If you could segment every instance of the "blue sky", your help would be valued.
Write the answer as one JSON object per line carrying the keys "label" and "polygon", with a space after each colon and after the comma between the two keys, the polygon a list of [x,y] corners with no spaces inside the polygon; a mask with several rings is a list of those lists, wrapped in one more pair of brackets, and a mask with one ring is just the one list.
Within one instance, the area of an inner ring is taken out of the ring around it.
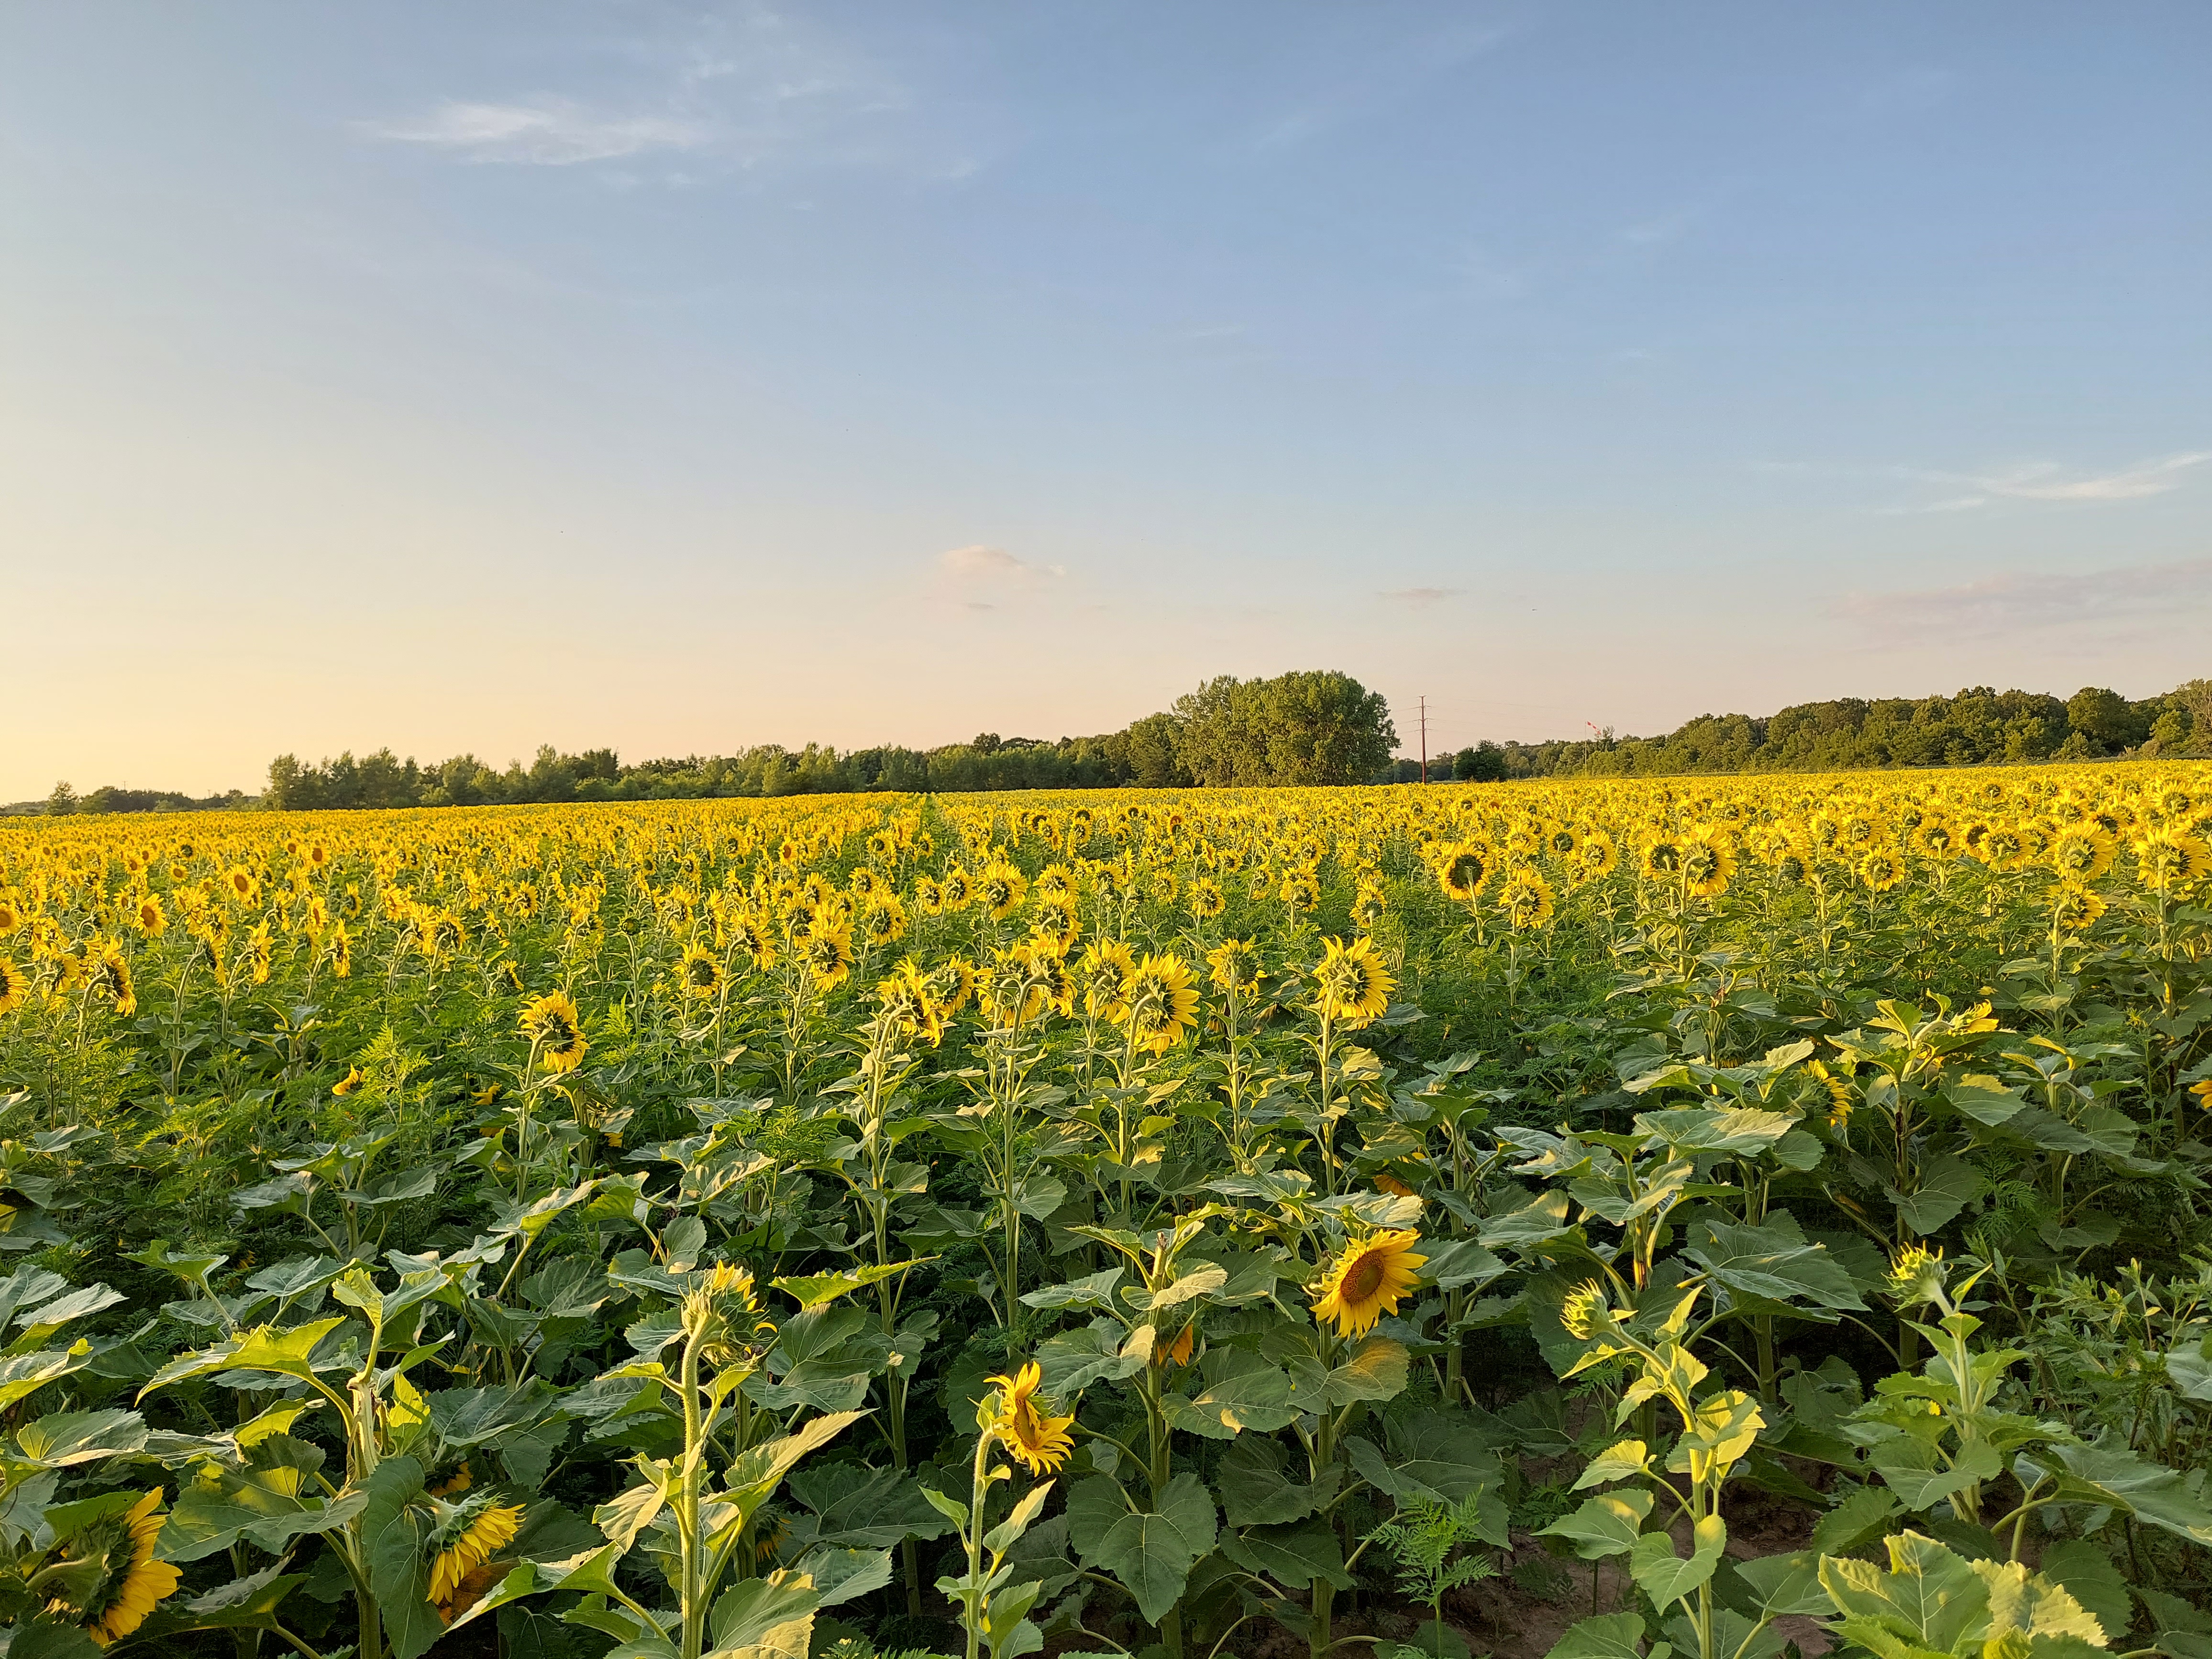
{"label": "blue sky", "polygon": [[251,788],[270,754],[392,745],[425,757],[611,744],[630,757],[815,738],[842,744],[1111,730],[1214,674],[1337,665],[1389,694],[1410,744],[1415,697],[1430,698],[1431,744],[1665,728],[1692,714],[1839,695],[2110,684],[2138,696],[2212,670],[2212,176],[2211,12],[2198,5],[1201,5],[79,4],[0,12],[0,520],[18,720],[0,750],[0,799],[97,783]]}

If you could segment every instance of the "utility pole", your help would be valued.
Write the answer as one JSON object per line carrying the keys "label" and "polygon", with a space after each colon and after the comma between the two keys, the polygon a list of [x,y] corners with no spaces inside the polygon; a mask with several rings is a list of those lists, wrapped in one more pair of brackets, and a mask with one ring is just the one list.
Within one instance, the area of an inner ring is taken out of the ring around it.
{"label": "utility pole", "polygon": [[1425,726],[1425,698],[1423,695],[1419,699],[1419,710],[1421,768],[1420,781],[1425,786],[1428,783]]}

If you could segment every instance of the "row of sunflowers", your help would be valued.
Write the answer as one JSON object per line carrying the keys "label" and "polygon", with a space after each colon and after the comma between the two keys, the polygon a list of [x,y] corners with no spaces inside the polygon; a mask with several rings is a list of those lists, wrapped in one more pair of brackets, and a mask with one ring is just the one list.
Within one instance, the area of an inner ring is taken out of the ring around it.
{"label": "row of sunflowers", "polygon": [[0,825],[0,1605],[9,1659],[134,1647],[165,1653],[756,1655],[1157,1650],[1176,1658],[1361,1644],[1442,1656],[1547,1632],[1523,1659],[1768,1659],[1809,1632],[1878,1655],[2112,1649],[2210,1659],[2212,1285],[2203,1208],[2212,1082],[2212,769],[2134,764],[1879,775],[1341,790],[1138,792],[32,821]]}

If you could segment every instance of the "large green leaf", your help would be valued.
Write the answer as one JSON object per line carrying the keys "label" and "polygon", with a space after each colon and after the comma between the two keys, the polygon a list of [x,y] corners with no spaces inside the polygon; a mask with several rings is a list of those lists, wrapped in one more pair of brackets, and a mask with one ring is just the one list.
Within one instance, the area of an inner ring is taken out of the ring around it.
{"label": "large green leaf", "polygon": [[1318,1581],[1347,1591],[1353,1585],[1336,1532],[1324,1521],[1316,1517],[1293,1525],[1252,1527],[1221,1534],[1222,1554],[1237,1565],[1288,1589],[1304,1589]]}
{"label": "large green leaf", "polygon": [[1644,1534],[1637,1540],[1630,1558],[1630,1571],[1637,1584],[1662,1612],[1709,1581],[1719,1563],[1727,1539],[1725,1522],[1717,1516],[1708,1516],[1697,1522],[1693,1529],[1692,1554],[1686,1558],[1677,1555],[1672,1537],[1663,1532]]}
{"label": "large green leaf", "polygon": [[1650,1514],[1654,1502],[1652,1494],[1640,1488],[1599,1494],[1584,1501],[1577,1510],[1540,1530],[1537,1535],[1557,1537],[1571,1542],[1580,1559],[1595,1560],[1630,1552],[1637,1546],[1643,1525]]}
{"label": "large green leaf", "polygon": [[[1160,1511],[1124,1511],[1085,1553],[1089,1564],[1104,1567],[1133,1594],[1145,1619],[1154,1623],[1181,1597],[1192,1566],[1212,1550],[1217,1534],[1213,1499],[1194,1474],[1177,1475],[1164,1492]],[[1071,1538],[1076,1536],[1071,1493]]]}
{"label": "large green leaf", "polygon": [[394,1659],[416,1659],[444,1633],[445,1626],[429,1597],[430,1565],[424,1550],[428,1537],[428,1517],[416,1504],[422,1493],[422,1469],[412,1457],[394,1457],[380,1462],[367,1481],[367,1503],[362,1516],[362,1534],[368,1559],[370,1583]]}
{"label": "large green leaf", "polygon": [[1355,1401],[1383,1401],[1393,1398],[1404,1389],[1409,1375],[1410,1355],[1403,1345],[1391,1339],[1370,1335],[1346,1360],[1328,1371],[1322,1385],[1322,1404],[1338,1407]]}
{"label": "large green leaf", "polygon": [[1170,1425],[1214,1439],[1231,1439],[1248,1429],[1269,1433],[1285,1427],[1299,1414],[1300,1406],[1293,1402],[1292,1379],[1282,1369],[1247,1351],[1230,1348],[1215,1351],[1222,1357],[1207,1356],[1215,1376],[1193,1397],[1170,1394],[1162,1403]]}
{"label": "large green leaf", "polygon": [[1240,1437],[1224,1455],[1217,1473],[1217,1482],[1225,1518],[1231,1526],[1242,1527],[1284,1524],[1301,1521],[1314,1511],[1317,1501],[1315,1488],[1295,1481],[1287,1472],[1287,1449],[1274,1438],[1257,1435]]}
{"label": "large green leaf", "polygon": [[1871,1453],[1869,1462],[1905,1506],[1920,1511],[1980,1483],[1994,1480],[2004,1472],[2002,1461],[1996,1449],[1979,1440],[1963,1446],[1955,1463],[1949,1463],[1940,1449],[1913,1435],[1899,1435],[1881,1442]]}
{"label": "large green leaf", "polygon": [[2061,1492],[2066,1500],[2106,1505],[2202,1545],[2212,1546],[2212,1513],[2202,1498],[2203,1470],[2187,1475],[2142,1459],[2128,1449],[2060,1443],[2032,1461],[2025,1455],[2015,1460],[2022,1474],[2033,1480],[2039,1462],[2054,1457],[2059,1467]]}
{"label": "large green leaf", "polygon": [[1666,1659],[1673,1650],[1668,1643],[1655,1643],[1645,1656],[1640,1645],[1648,1635],[1643,1620],[1633,1612],[1589,1617],[1573,1625],[1547,1652],[1544,1659]]}

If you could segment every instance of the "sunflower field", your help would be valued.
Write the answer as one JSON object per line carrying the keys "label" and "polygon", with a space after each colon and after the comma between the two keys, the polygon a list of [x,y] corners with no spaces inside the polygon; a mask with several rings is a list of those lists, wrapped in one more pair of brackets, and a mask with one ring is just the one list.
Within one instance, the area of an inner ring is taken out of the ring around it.
{"label": "sunflower field", "polygon": [[15,821],[0,834],[0,1656],[117,1652],[406,1659],[427,1652],[675,1659],[1034,1652],[1540,1659],[2212,1656],[2212,767],[2152,763],[1924,773],[1376,789],[1073,793]]}

